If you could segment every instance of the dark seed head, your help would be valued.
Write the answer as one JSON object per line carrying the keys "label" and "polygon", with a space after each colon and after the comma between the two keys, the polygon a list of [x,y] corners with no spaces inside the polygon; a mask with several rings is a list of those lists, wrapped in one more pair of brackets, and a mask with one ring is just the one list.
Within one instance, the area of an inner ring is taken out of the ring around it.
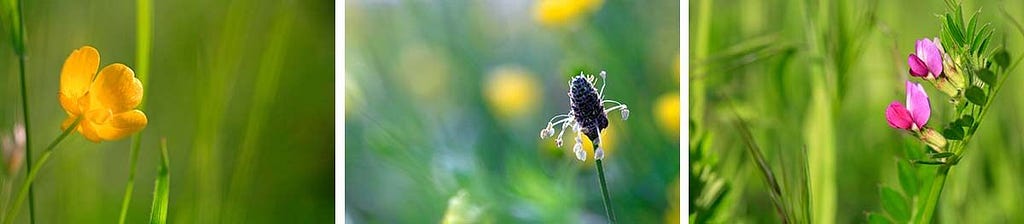
{"label": "dark seed head", "polygon": [[571,112],[577,123],[582,129],[581,131],[591,139],[596,141],[599,132],[608,127],[608,120],[604,112],[603,106],[595,88],[582,74],[573,78],[569,90]]}

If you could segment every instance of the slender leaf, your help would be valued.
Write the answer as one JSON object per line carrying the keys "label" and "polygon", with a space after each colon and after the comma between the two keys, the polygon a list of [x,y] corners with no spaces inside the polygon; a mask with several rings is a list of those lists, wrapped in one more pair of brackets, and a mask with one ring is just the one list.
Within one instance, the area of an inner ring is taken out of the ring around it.
{"label": "slender leaf", "polygon": [[169,166],[169,161],[166,143],[166,139],[161,139],[161,149],[160,160],[161,162],[158,167],[158,175],[155,182],[153,203],[151,208],[150,219],[150,224],[162,224],[166,223],[167,212],[169,199],[169,183],[170,179]]}
{"label": "slender leaf", "polygon": [[770,196],[776,209],[784,223],[793,223],[787,212],[786,204],[783,200],[783,194],[779,183],[766,160],[762,151],[753,138],[748,126],[740,116],[736,112],[737,122],[737,127],[740,132],[743,139],[747,146],[748,150],[755,161],[765,180],[770,188]]}
{"label": "slender leaf", "polygon": [[930,165],[942,165],[946,164],[944,162],[936,161],[931,161],[919,160],[915,160],[914,162],[915,164]]}
{"label": "slender leaf", "polygon": [[941,152],[943,153],[939,153],[931,154],[930,157],[938,159],[939,158],[945,158],[950,157],[954,155],[955,155],[955,153],[949,152]]}

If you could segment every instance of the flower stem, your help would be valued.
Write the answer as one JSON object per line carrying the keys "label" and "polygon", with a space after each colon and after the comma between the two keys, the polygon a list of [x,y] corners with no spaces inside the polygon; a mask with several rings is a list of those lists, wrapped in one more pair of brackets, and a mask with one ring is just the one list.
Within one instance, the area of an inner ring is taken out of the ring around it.
{"label": "flower stem", "polygon": [[134,187],[134,179],[136,172],[137,161],[138,157],[138,153],[141,142],[141,135],[142,134],[138,133],[133,136],[131,149],[130,150],[130,167],[128,181],[124,194],[118,223],[122,224],[125,223],[128,208],[131,201]]}
{"label": "flower stem", "polygon": [[609,223],[616,223],[616,221],[613,210],[612,211],[612,206],[610,198],[606,184],[605,175],[603,169],[602,160],[598,159],[596,162],[596,166],[598,171],[599,181],[602,193],[603,198],[603,202],[607,216],[609,220]]}
{"label": "flower stem", "polygon": [[932,218],[935,210],[938,204],[938,199],[943,189],[945,180],[949,172],[952,165],[941,165],[938,170],[932,184],[931,189],[926,199],[924,210],[921,217],[918,221],[918,223],[931,223]]}
{"label": "flower stem", "polygon": [[[145,89],[148,83],[149,54],[151,44],[152,22],[152,5],[150,0],[137,0],[136,19],[136,74]],[[130,171],[123,198],[118,223],[122,224],[125,223],[134,188],[134,179],[136,174],[136,170],[139,148],[141,147],[142,133],[140,132],[133,135],[130,151]],[[144,108],[146,102],[144,98],[138,107],[140,110]]]}
{"label": "flower stem", "polygon": [[36,163],[32,165],[24,183],[20,189],[14,203],[6,213],[6,216],[3,223],[7,224],[12,223],[14,220],[22,202],[30,190],[33,182],[39,170],[49,159],[55,147],[72,132],[76,129],[82,118],[80,115],[58,138],[51,142],[43,152],[43,153]]}

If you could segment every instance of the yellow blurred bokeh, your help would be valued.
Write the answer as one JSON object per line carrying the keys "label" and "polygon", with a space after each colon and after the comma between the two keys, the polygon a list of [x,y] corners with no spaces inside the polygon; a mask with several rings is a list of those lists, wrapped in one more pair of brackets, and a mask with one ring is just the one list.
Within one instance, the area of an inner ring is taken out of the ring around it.
{"label": "yellow blurred bokeh", "polygon": [[502,119],[507,119],[520,118],[535,110],[538,103],[538,90],[539,83],[533,75],[524,69],[518,66],[501,66],[492,70],[485,81],[483,90],[488,104],[494,114]]}
{"label": "yellow blurred bokeh", "polygon": [[534,10],[534,16],[536,21],[545,26],[552,27],[560,27],[577,21],[583,16],[596,11],[602,6],[604,0],[541,0],[535,3]]}
{"label": "yellow blurred bokeh", "polygon": [[671,136],[678,136],[680,132],[680,128],[679,124],[680,120],[680,101],[678,92],[670,92],[659,96],[654,106],[654,111],[657,124],[661,131]]}

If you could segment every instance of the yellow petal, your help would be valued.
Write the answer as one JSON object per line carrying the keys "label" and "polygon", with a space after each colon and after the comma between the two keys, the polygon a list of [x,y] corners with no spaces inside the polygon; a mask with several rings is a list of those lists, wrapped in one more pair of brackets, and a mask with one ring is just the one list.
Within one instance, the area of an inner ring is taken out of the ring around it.
{"label": "yellow petal", "polygon": [[144,113],[138,110],[132,110],[127,112],[115,114],[113,116],[107,123],[95,125],[95,129],[98,136],[105,141],[110,141],[119,139],[128,136],[145,128],[148,123],[148,119]]}
{"label": "yellow petal", "polygon": [[100,72],[90,89],[89,95],[91,96],[91,108],[101,107],[110,109],[114,113],[121,113],[133,109],[140,104],[143,95],[143,91],[141,83],[138,79],[134,77],[134,72],[128,67],[120,63],[117,63],[104,67]]}
{"label": "yellow petal", "polygon": [[97,134],[96,125],[89,121],[84,120],[79,123],[79,127],[78,130],[86,139],[95,143],[99,143],[101,139],[99,135]]}
{"label": "yellow petal", "polygon": [[[78,104],[78,100],[66,95],[62,92],[58,93],[58,98],[61,105],[69,115],[80,115],[81,113],[80,105]],[[81,97],[80,99],[84,99],[87,97]]]}
{"label": "yellow petal", "polygon": [[74,102],[88,91],[98,68],[100,59],[98,51],[94,48],[90,46],[84,46],[70,53],[63,66],[60,78],[60,93],[62,100],[62,105],[70,112],[78,109],[64,104],[64,98],[69,98],[68,102]]}

